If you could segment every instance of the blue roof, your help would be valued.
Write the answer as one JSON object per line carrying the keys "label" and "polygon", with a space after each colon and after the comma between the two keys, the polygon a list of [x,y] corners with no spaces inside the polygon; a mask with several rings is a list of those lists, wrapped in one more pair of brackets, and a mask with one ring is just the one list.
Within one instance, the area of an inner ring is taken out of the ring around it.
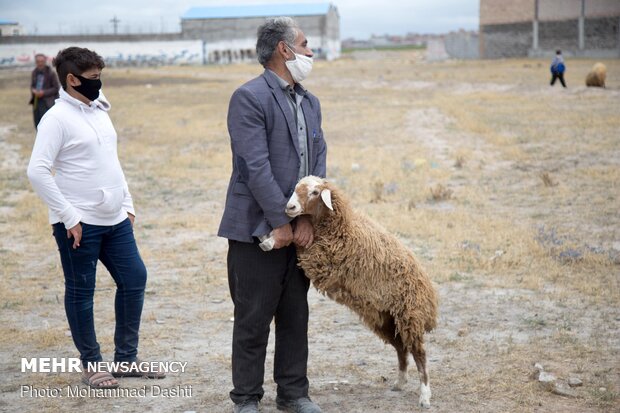
{"label": "blue roof", "polygon": [[0,20],[0,25],[17,25],[18,23],[19,22],[9,20],[1,19]]}
{"label": "blue roof", "polygon": [[215,19],[238,18],[260,17],[293,16],[322,15],[328,12],[330,5],[329,3],[300,3],[296,4],[272,4],[258,5],[236,6],[204,7],[192,7],[180,18],[185,19]]}

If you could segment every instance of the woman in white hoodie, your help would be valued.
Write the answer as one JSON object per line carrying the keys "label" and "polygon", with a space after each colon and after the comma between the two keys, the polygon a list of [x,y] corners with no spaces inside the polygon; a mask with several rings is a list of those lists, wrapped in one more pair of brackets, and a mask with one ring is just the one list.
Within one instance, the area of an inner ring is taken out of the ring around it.
{"label": "woman in white hoodie", "polygon": [[[114,361],[136,363],[139,330],[147,272],[137,248],[133,233],[134,207],[117,153],[117,135],[107,112],[111,106],[101,91],[101,71],[105,65],[102,58],[94,52],[84,48],[70,47],[59,52],[54,61],[61,85],[60,98],[41,120],[28,169],[28,176],[35,190],[49,208],[49,219],[59,249],[65,280],[65,309],[74,342],[80,354],[83,366],[83,381],[94,388],[113,388],[118,386],[118,382],[111,372],[95,371],[94,364],[102,359],[94,328],[93,307],[97,260],[104,264],[116,282],[115,312],[116,318]],[[162,375],[146,374],[157,377]]]}

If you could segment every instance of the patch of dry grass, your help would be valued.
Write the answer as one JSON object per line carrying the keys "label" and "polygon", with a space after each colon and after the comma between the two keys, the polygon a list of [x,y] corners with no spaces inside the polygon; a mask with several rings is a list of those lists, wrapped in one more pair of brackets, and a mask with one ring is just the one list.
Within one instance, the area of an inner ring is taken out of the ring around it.
{"label": "patch of dry grass", "polygon": [[[609,256],[613,242],[618,242],[620,170],[618,166],[620,61],[608,61],[608,91],[580,90],[580,72],[589,70],[592,61],[572,60],[567,75],[569,91],[547,88],[547,61],[449,62],[425,64],[417,52],[385,53],[381,59],[353,55],[335,62],[319,62],[305,86],[321,98],[328,151],[328,174],[348,195],[356,208],[363,210],[410,246],[437,283],[479,289],[524,289],[552,301],[585,309],[617,309],[620,298],[618,267]],[[137,239],[150,274],[144,317],[145,347],[153,352],[182,351],[183,345],[204,346],[200,323],[209,323],[213,336],[227,329],[230,311],[226,289],[225,244],[216,237],[231,165],[226,119],[228,99],[234,89],[260,72],[256,64],[219,67],[177,67],[153,69],[105,70],[104,89],[113,106],[111,114],[119,136],[119,154],[137,207]],[[62,308],[63,279],[44,206],[31,191],[24,173],[34,135],[24,87],[29,73],[4,71],[0,73],[0,125],[14,125],[2,142],[15,145],[16,166],[3,167],[0,182],[3,234],[12,234],[0,245],[2,321],[0,342],[3,352],[14,354],[17,345],[24,353],[53,349],[72,350]],[[545,359],[561,374],[579,373],[587,380],[585,395],[567,409],[611,409],[618,397],[618,370],[604,370],[618,354],[608,343],[591,341],[594,332],[581,335],[558,327],[557,334],[532,338],[530,343],[490,342],[486,347],[468,337],[477,330],[473,326],[463,337],[444,339],[435,344],[448,354],[465,354],[470,369],[443,369],[439,388],[448,393],[459,389],[461,404],[488,402],[501,411],[531,411],[558,402],[525,378],[532,362]],[[114,282],[101,267],[96,300],[96,320],[102,344],[108,353],[112,346]],[[208,357],[224,370],[228,364],[226,357],[214,350]],[[185,334],[200,336],[197,342],[179,343],[175,337]],[[223,307],[206,311],[205,296],[211,297]],[[615,323],[602,317],[592,321],[598,328]],[[360,368],[350,373],[362,377],[369,371]],[[529,332],[548,327],[525,324]],[[33,317],[33,324],[27,329],[24,321]],[[499,318],[494,328],[503,330]]]}

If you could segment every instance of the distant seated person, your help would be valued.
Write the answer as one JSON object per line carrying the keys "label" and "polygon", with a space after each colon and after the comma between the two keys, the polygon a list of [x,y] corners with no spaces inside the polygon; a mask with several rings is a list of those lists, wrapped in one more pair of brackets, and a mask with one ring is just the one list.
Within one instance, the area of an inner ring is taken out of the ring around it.
{"label": "distant seated person", "polygon": [[47,63],[47,57],[43,54],[37,54],[35,57],[36,68],[33,70],[31,78],[31,98],[29,103],[33,106],[33,115],[35,128],[37,127],[41,119],[48,109],[52,107],[59,95],[59,82],[56,74]]}
{"label": "distant seated person", "polygon": [[561,50],[557,50],[554,58],[552,61],[550,69],[552,74],[552,78],[550,84],[552,87],[557,79],[559,79],[563,87],[566,88],[566,84],[564,78],[565,66],[564,61]]}

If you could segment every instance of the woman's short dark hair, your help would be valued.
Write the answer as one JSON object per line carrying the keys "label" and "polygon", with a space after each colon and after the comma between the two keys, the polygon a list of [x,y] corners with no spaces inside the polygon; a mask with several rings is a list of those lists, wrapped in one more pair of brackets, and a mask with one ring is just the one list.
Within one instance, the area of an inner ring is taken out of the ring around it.
{"label": "woman's short dark hair", "polygon": [[53,60],[53,64],[56,69],[62,87],[66,90],[67,83],[66,80],[69,73],[76,75],[80,75],[85,72],[93,68],[103,69],[105,65],[102,57],[95,52],[85,48],[75,47],[70,47],[60,51]]}

